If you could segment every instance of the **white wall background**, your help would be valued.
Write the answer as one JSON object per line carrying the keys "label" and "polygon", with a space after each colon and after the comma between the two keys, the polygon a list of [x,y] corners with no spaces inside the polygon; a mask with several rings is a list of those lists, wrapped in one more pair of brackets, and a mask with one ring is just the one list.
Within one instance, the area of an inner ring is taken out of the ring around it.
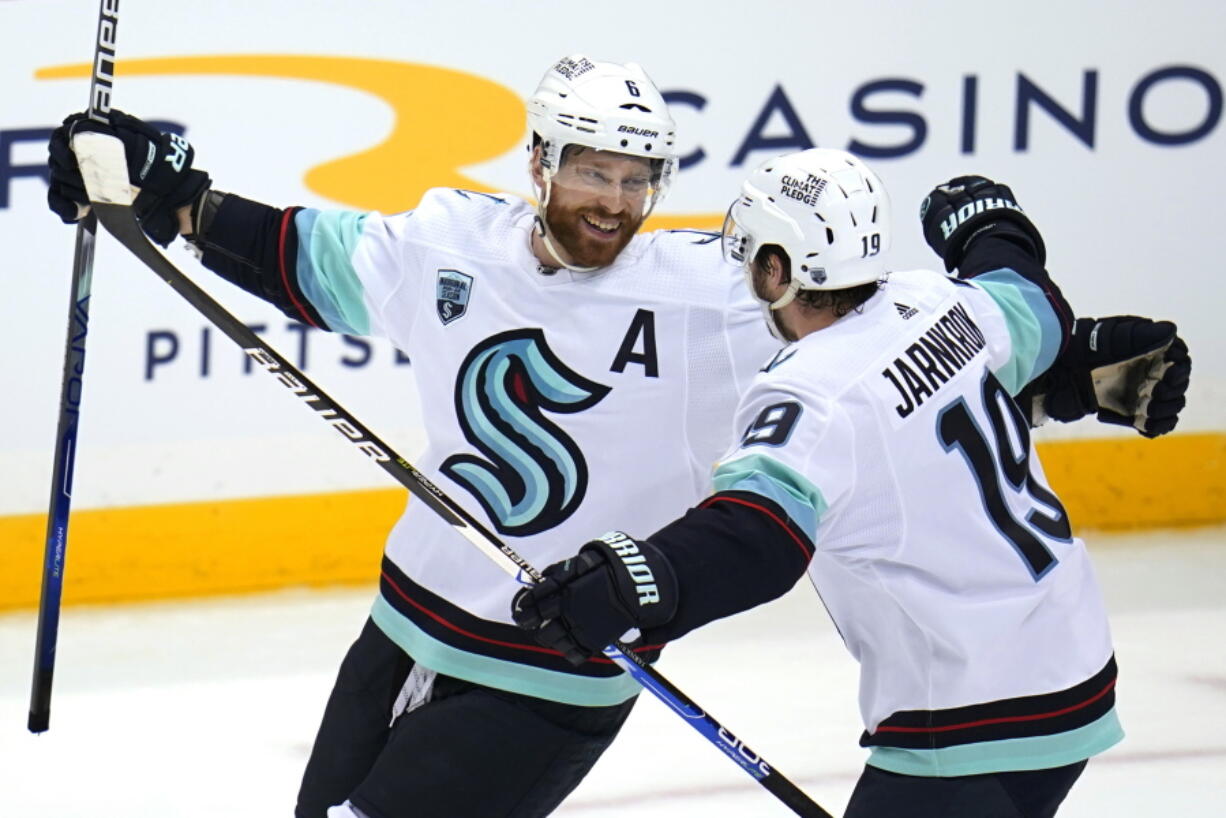
{"label": "white wall background", "polygon": [[[915,125],[897,124],[899,111],[923,119],[923,143],[898,158],[869,159],[892,191],[898,227],[893,259],[899,268],[936,264],[919,233],[916,207],[932,185],[968,170],[1008,181],[1045,234],[1051,270],[1080,315],[1134,312],[1177,320],[1195,358],[1193,388],[1183,430],[1226,429],[1226,365],[1218,351],[1226,340],[1220,218],[1226,179],[1221,89],[1226,82],[1226,6],[1209,0],[1150,3],[791,2],[763,0],[755,4],[500,2],[214,2],[199,4],[122,0],[119,58],[268,54],[371,57],[440,66],[485,77],[525,97],[553,59],[571,52],[643,64],[663,89],[700,95],[704,107],[676,107],[682,153],[701,147],[706,158],[682,172],[662,211],[706,214],[723,209],[746,171],[773,151],[753,151],[739,167],[731,162],[748,137],[800,139],[796,123],[821,147],[901,146],[916,139]],[[243,376],[241,355],[219,331],[210,332],[208,377],[200,376],[205,320],[106,237],[97,252],[75,508],[388,486],[389,480],[259,373]],[[0,139],[0,306],[0,515],[45,508],[59,387],[73,233],[45,209],[43,180],[21,173],[43,162],[43,145],[13,138],[28,129],[49,128],[85,104],[87,80],[35,80],[38,68],[89,61],[98,5],[92,0],[0,0]],[[120,77],[114,104],[146,118],[183,122],[218,187],[279,205],[331,206],[302,182],[308,168],[381,142],[393,125],[392,109],[380,99],[335,85],[253,77]],[[381,345],[362,368],[342,365],[361,355],[341,339],[313,332],[308,339],[307,374],[409,457],[422,440],[408,371]],[[177,247],[170,255],[244,321],[268,325],[268,339],[295,361],[300,337],[278,312],[212,278]],[[1038,105],[1030,105],[1027,149],[1015,146],[1019,74],[1081,120],[1086,71],[1097,77],[1092,126],[1092,147]],[[1175,78],[1153,84],[1143,98],[1142,119],[1153,130],[1184,135],[1212,124],[1203,136],[1179,145],[1160,145],[1140,134],[1128,111],[1139,82],[1180,65],[1200,71],[1203,82]],[[466,172],[492,187],[528,194],[521,146]],[[181,343],[178,357],[146,376],[148,338],[153,331],[173,332]],[[854,114],[852,101],[864,85],[902,79],[911,90],[872,93],[863,106],[892,113],[895,125]],[[964,79],[977,81],[974,146],[963,151]],[[754,128],[778,85],[795,113],[792,124],[778,111]],[[1111,433],[1097,423],[1044,431],[1049,436]],[[421,128],[449,127],[422,109]]]}

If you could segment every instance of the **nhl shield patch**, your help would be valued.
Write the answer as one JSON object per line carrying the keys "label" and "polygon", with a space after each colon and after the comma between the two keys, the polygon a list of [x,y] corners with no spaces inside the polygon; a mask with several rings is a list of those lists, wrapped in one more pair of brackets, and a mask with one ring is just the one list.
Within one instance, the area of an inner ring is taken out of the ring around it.
{"label": "nhl shield patch", "polygon": [[469,302],[473,281],[472,277],[457,270],[439,269],[438,274],[436,294],[436,306],[438,315],[443,324],[447,325],[465,314]]}

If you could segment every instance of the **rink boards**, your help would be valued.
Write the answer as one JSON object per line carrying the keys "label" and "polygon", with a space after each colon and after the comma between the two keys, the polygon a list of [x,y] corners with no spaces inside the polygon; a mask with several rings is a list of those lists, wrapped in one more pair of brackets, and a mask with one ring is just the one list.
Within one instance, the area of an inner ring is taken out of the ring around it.
{"label": "rink boards", "polygon": [[[236,593],[277,588],[375,582],[384,537],[404,506],[406,493],[398,488],[295,496],[82,511],[72,515],[64,599],[68,604]],[[1072,440],[1040,444],[1040,454],[1050,481],[1063,500],[1076,531],[1198,526],[1226,522],[1226,435],[1189,433],[1156,440],[1110,439]],[[36,606],[45,526],[43,514],[0,517],[0,610]],[[457,535],[456,548],[472,547]]]}

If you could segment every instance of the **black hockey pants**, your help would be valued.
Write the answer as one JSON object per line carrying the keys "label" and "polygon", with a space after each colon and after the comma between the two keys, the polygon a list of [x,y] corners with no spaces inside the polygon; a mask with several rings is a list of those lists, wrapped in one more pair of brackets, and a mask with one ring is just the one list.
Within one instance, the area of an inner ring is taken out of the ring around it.
{"label": "black hockey pants", "polygon": [[634,700],[612,707],[576,707],[505,692],[438,674],[430,701],[389,724],[393,704],[411,669],[413,661],[369,620],[341,664],[304,776],[295,812],[296,818],[324,818],[328,809],[349,800],[371,818],[531,818],[548,815],[573,790],[612,741],[629,714]]}
{"label": "black hockey pants", "polygon": [[1052,818],[1087,763],[1081,762],[1058,768],[943,778],[902,775],[866,766],[849,802],[844,818],[994,818]]}

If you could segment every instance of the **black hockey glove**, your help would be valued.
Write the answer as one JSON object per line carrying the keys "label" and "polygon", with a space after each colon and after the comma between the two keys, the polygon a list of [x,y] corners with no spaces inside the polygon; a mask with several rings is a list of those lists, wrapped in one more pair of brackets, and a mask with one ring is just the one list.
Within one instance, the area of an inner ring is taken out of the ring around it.
{"label": "black hockey glove", "polygon": [[69,129],[79,114],[74,114],[64,120],[63,124],[53,132],[48,145],[48,158],[49,177],[48,202],[50,209],[58,215],[65,224],[71,224],[83,218],[88,209],[89,200],[75,155],[71,149],[69,141]]}
{"label": "black hockey glove", "polygon": [[943,260],[947,271],[951,272],[960,266],[970,243],[978,238],[989,235],[1007,239],[1027,250],[1041,266],[1045,264],[1045,245],[1037,229],[1016,203],[1016,199],[1009,187],[981,176],[970,175],[957,177],[933,189],[921,205],[920,214],[925,239],[929,245]]}
{"label": "black hockey glove", "polygon": [[1135,427],[1144,437],[1153,438],[1172,431],[1185,404],[1190,375],[1191,361],[1186,344],[1178,335],[1175,323],[1125,315],[1098,319],[1078,318],[1067,349],[1049,370],[1019,395],[1019,404],[1030,414],[1031,424],[1037,426],[1049,417],[1061,422],[1072,422],[1094,411],[1101,422]]}
{"label": "black hockey glove", "polygon": [[559,651],[574,665],[578,666],[633,628],[644,630],[666,624],[677,610],[677,590],[674,572],[666,557],[648,541],[637,541],[616,530],[585,544],[576,556],[545,568],[543,582],[519,591],[512,602],[512,616],[519,626],[529,631],[540,644]]}
{"label": "black hockey glove", "polygon": [[67,223],[75,222],[85,213],[81,205],[88,205],[88,198],[76,158],[71,149],[71,138],[76,133],[92,130],[117,137],[123,142],[130,180],[140,191],[134,202],[134,209],[142,228],[151,240],[165,247],[179,234],[178,209],[193,202],[210,186],[209,174],[192,168],[194,149],[187,140],[177,134],[161,132],[139,119],[113,109],[107,124],[96,122],[84,114],[72,114],[53,132],[49,145],[49,163],[51,182],[48,194],[49,207]]}

